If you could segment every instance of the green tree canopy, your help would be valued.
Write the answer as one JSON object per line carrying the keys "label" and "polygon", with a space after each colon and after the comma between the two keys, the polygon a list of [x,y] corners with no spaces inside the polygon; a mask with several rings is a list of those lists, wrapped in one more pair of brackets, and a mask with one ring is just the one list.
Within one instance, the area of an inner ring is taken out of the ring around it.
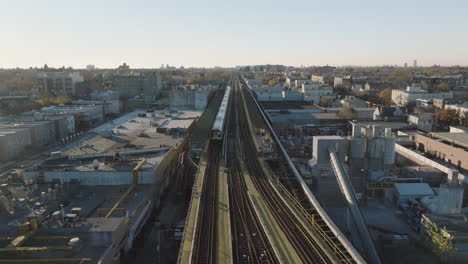
{"label": "green tree canopy", "polygon": [[449,92],[450,90],[450,88],[448,84],[446,83],[440,83],[437,87],[439,91],[444,92]]}

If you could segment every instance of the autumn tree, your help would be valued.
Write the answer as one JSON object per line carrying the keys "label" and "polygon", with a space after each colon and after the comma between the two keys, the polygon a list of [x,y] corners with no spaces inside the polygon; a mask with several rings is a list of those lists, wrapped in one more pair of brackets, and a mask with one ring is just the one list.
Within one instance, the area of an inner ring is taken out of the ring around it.
{"label": "autumn tree", "polygon": [[270,86],[274,86],[278,84],[278,81],[275,79],[272,79],[268,80],[268,85]]}
{"label": "autumn tree", "polygon": [[457,123],[459,119],[459,113],[457,110],[453,109],[444,109],[437,111],[436,114],[437,119],[446,124],[449,125],[457,124]]}
{"label": "autumn tree", "polygon": [[32,88],[33,86],[33,81],[29,79],[22,77],[16,76],[14,76],[9,79],[8,79],[6,83],[10,93],[15,94],[28,94]]}
{"label": "autumn tree", "polygon": [[392,94],[392,89],[388,88],[379,92],[378,96],[379,102],[385,105],[391,105],[392,103],[392,98],[391,100]]}
{"label": "autumn tree", "polygon": [[230,76],[230,72],[229,71],[221,70],[213,70],[205,73],[205,80],[210,81],[228,81]]}
{"label": "autumn tree", "polygon": [[201,80],[198,76],[194,75],[192,76],[188,79],[187,84],[198,84],[202,81]]}
{"label": "autumn tree", "polygon": [[355,109],[351,106],[348,106],[344,107],[340,110],[337,112],[337,116],[341,118],[349,120],[354,119],[357,117],[357,113]]}
{"label": "autumn tree", "polygon": [[320,100],[319,105],[323,107],[329,107],[331,105],[331,101],[332,101],[330,97],[324,96],[320,98]]}
{"label": "autumn tree", "polygon": [[72,102],[74,100],[70,97],[66,96],[60,96],[56,98],[54,98],[47,96],[45,96],[37,100],[35,100],[35,103],[42,107],[54,105],[63,104],[68,104]]}

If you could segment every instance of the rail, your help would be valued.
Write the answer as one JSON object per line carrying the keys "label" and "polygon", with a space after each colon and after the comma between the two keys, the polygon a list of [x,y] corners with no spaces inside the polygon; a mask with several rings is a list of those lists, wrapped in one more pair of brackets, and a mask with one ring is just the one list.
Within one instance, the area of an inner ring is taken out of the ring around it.
{"label": "rail", "polygon": [[259,110],[276,144],[279,146],[281,153],[286,160],[295,177],[299,183],[302,189],[318,214],[332,232],[347,251],[357,263],[367,263],[360,254],[354,247],[351,243],[342,233],[339,229],[333,222],[312,193],[309,188],[300,175],[294,164],[287,153],[276,134],[273,128],[272,128],[260,106],[253,96],[251,87],[246,83],[248,88],[249,93],[252,97],[258,110]]}

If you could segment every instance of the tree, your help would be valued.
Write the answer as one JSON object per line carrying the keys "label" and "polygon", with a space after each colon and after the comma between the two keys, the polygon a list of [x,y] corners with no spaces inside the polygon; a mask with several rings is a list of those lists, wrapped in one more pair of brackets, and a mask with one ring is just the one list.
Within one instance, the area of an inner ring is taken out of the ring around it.
{"label": "tree", "polygon": [[438,119],[439,120],[448,125],[450,125],[457,124],[457,123],[459,119],[459,113],[457,110],[453,109],[443,109],[436,112],[436,116]]}
{"label": "tree", "polygon": [[392,103],[392,98],[391,100],[392,94],[392,89],[388,88],[379,92],[378,96],[379,102],[383,104],[384,105],[391,105]]}
{"label": "tree", "polygon": [[70,97],[66,96],[60,96],[56,98],[52,98],[48,96],[45,96],[35,101],[38,105],[42,107],[54,105],[63,104],[67,104],[72,102],[74,100]]}
{"label": "tree", "polygon": [[428,111],[424,108],[420,107],[415,107],[413,111],[414,114],[420,114],[425,113]]}
{"label": "tree", "polygon": [[450,88],[448,84],[446,83],[440,83],[438,86],[439,91],[444,92],[449,92],[450,90]]}
{"label": "tree", "polygon": [[32,80],[17,76],[12,76],[6,83],[10,93],[13,94],[29,94],[29,93],[33,86],[33,82]]}
{"label": "tree", "polygon": [[213,70],[205,73],[205,80],[210,81],[228,81],[230,76],[230,72],[229,71],[221,70]]}
{"label": "tree", "polygon": [[192,76],[188,79],[187,84],[198,84],[202,81],[201,80],[198,76],[193,75],[195,76]]}
{"label": "tree", "polygon": [[68,104],[72,102],[74,100],[70,97],[66,96],[60,96],[58,97],[54,100],[55,105],[56,104]]}
{"label": "tree", "polygon": [[268,85],[270,86],[274,86],[278,84],[278,81],[275,79],[272,79],[268,80]]}
{"label": "tree", "polygon": [[324,96],[320,98],[320,100],[319,105],[323,107],[329,107],[331,105],[331,101],[332,101],[330,97],[328,97]]}
{"label": "tree", "polygon": [[351,119],[355,119],[357,116],[356,110],[351,106],[345,106],[347,107],[343,107],[340,111],[337,112],[337,116],[338,116],[344,119],[351,120]]}

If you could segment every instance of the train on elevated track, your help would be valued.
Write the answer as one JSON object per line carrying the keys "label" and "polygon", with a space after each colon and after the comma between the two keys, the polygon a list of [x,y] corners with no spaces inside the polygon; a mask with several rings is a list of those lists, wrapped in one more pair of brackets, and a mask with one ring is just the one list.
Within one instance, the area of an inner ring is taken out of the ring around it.
{"label": "train on elevated track", "polygon": [[221,140],[223,139],[225,118],[226,118],[226,112],[231,92],[231,87],[227,86],[220,106],[211,130],[211,139],[214,140]]}

